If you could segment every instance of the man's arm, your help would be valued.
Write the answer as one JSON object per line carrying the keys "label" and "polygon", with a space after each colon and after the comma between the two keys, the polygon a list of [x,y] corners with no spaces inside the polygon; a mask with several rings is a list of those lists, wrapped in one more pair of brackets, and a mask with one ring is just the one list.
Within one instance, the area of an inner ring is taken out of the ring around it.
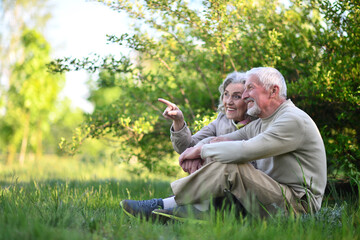
{"label": "man's arm", "polygon": [[[217,161],[225,163],[242,163],[278,155],[295,150],[301,143],[304,135],[304,125],[299,117],[291,115],[276,120],[267,130],[248,140],[226,142],[222,142],[204,145],[201,150],[201,158],[204,159],[210,157]],[[227,136],[232,134],[228,134]]]}
{"label": "man's arm", "polygon": [[[184,169],[185,164],[188,164],[184,162],[190,160],[202,159],[205,160],[205,158],[201,158],[201,149],[203,145],[208,145],[203,142],[199,142],[198,144],[193,147],[188,148],[181,154],[179,158],[179,162],[180,166]],[[243,128],[239,130],[228,134],[217,137],[207,138],[207,139],[210,143],[213,142],[231,141],[243,138],[246,135]]]}

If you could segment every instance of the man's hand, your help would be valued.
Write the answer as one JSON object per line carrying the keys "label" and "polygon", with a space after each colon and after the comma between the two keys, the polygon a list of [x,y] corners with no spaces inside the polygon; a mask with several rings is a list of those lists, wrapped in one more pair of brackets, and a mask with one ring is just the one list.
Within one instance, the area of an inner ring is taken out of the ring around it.
{"label": "man's hand", "polygon": [[185,161],[190,160],[196,160],[201,159],[201,153],[202,145],[197,146],[188,148],[181,154],[179,158],[179,163],[181,167]]}
{"label": "man's hand", "polygon": [[158,101],[163,103],[167,105],[167,107],[164,111],[162,115],[167,119],[169,119],[173,120],[174,128],[175,131],[179,131],[183,127],[185,123],[184,121],[184,117],[182,111],[173,103],[167,100],[160,98],[158,98]]}

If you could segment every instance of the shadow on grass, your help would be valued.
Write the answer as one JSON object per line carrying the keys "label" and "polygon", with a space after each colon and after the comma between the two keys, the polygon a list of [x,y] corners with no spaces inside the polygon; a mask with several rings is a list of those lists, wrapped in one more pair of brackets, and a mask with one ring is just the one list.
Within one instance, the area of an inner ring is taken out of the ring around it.
{"label": "shadow on grass", "polygon": [[345,201],[351,202],[358,203],[359,199],[359,188],[360,186],[355,182],[357,181],[351,181],[348,179],[329,179],[326,187],[324,197],[327,201],[328,202],[332,204],[336,204],[340,205]]}

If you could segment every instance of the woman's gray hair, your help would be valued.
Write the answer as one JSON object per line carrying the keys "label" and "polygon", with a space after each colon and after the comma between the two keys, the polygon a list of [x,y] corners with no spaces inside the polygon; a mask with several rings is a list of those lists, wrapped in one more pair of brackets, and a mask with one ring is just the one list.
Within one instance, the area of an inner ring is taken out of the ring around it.
{"label": "woman's gray hair", "polygon": [[223,82],[219,87],[220,97],[219,101],[218,110],[220,112],[225,113],[223,101],[224,93],[227,86],[232,83],[240,83],[245,84],[247,78],[246,73],[238,72],[235,71],[227,75],[227,76]]}
{"label": "woman's gray hair", "polygon": [[283,76],[277,69],[270,67],[260,67],[256,68],[253,68],[250,70],[246,72],[247,78],[251,75],[256,75],[265,88],[265,89],[269,90],[271,86],[277,85],[279,88],[279,96],[285,98],[286,100],[287,96],[287,89],[285,80]]}

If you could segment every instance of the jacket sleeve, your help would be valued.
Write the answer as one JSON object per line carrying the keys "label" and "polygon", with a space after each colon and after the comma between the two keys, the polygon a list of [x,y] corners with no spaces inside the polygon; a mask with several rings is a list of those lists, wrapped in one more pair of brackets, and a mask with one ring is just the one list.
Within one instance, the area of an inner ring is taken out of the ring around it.
{"label": "jacket sleeve", "polygon": [[278,119],[269,126],[267,130],[247,140],[246,137],[250,135],[256,125],[252,124],[226,136],[230,137],[233,141],[223,142],[204,145],[201,152],[201,156],[203,159],[211,157],[216,161],[227,163],[242,163],[278,155],[295,150],[302,142],[305,130],[301,119],[293,115],[288,115]]}
{"label": "jacket sleeve", "polygon": [[171,140],[174,150],[180,154],[186,150],[188,148],[196,145],[197,143],[206,138],[216,136],[216,126],[218,119],[216,119],[208,125],[204,127],[194,135],[191,135],[191,132],[186,123],[182,129],[178,131],[177,132],[173,131],[173,127],[172,125],[170,131],[171,135]]}
{"label": "jacket sleeve", "polygon": [[[198,146],[206,144],[209,144],[212,139],[219,136],[228,138],[233,140],[237,140],[240,136],[241,139],[241,137],[239,133],[235,133],[236,131],[236,127],[232,125],[230,126],[233,126],[233,129],[230,129],[228,124],[222,124],[221,127],[223,128],[216,132],[216,135],[205,138],[200,141],[195,145]],[[219,135],[224,132],[230,132],[230,133]],[[218,123],[221,121],[218,117]],[[242,137],[245,138],[245,137],[246,136]],[[242,127],[244,127],[243,125]],[[225,129],[226,127],[226,131]]]}

